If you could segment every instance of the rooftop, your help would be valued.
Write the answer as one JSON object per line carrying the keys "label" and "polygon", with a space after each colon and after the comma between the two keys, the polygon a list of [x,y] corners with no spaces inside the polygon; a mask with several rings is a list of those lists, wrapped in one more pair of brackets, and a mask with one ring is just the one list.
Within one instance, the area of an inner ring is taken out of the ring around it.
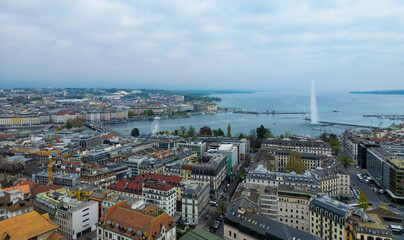
{"label": "rooftop", "polygon": [[57,229],[59,227],[49,219],[49,214],[41,215],[35,211],[28,213],[12,218],[5,220],[0,222],[0,240],[6,239],[6,234],[9,235],[11,240],[28,239],[33,238],[37,236]]}

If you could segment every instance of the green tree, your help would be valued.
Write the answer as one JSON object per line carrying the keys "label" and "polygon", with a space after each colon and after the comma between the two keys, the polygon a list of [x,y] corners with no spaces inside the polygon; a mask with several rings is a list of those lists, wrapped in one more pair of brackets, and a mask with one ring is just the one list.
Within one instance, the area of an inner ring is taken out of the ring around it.
{"label": "green tree", "polygon": [[147,112],[147,116],[149,116],[149,117],[154,115],[155,114],[153,110],[152,109],[148,109]]}
{"label": "green tree", "polygon": [[217,131],[218,136],[225,136],[223,131],[222,131],[220,127]]}
{"label": "green tree", "polygon": [[347,156],[342,156],[339,158],[341,163],[342,163],[345,168],[349,166],[351,163],[352,165],[353,160],[351,159]]}
{"label": "green tree", "polygon": [[194,137],[195,135],[195,128],[191,125],[188,130],[187,133],[187,137]]}
{"label": "green tree", "polygon": [[133,128],[131,132],[131,135],[134,137],[138,137],[139,135],[139,129],[137,128]]}
{"label": "green tree", "polygon": [[298,174],[302,174],[306,169],[306,168],[302,160],[302,158],[301,154],[295,152],[291,152],[289,158],[289,160],[287,166],[287,170],[291,172],[293,171],[297,173]]}
{"label": "green tree", "polygon": [[282,133],[279,138],[282,139],[284,139],[284,135]]}
{"label": "green tree", "polygon": [[258,140],[259,139],[263,139],[267,137],[269,136],[267,135],[272,135],[272,133],[262,125],[258,128],[257,128],[256,132]]}
{"label": "green tree", "polygon": [[231,133],[231,124],[229,123],[227,127],[227,137],[231,137],[232,136]]}
{"label": "green tree", "polygon": [[240,173],[239,171],[237,175],[236,176],[236,180],[237,178],[240,182],[241,181],[245,175],[241,170]]}
{"label": "green tree", "polygon": [[73,126],[72,122],[69,118],[69,120],[67,120],[66,127],[67,129],[71,129]]}
{"label": "green tree", "polygon": [[227,209],[227,204],[229,204],[225,201],[220,201],[222,202],[219,202],[218,206],[215,211],[217,213],[224,215],[226,213]]}
{"label": "green tree", "polygon": [[128,116],[129,118],[134,117],[135,114],[134,111],[130,110],[128,112]]}
{"label": "green tree", "polygon": [[361,190],[359,194],[358,203],[358,207],[363,209],[365,211],[368,209],[369,205],[365,194],[363,190]]}

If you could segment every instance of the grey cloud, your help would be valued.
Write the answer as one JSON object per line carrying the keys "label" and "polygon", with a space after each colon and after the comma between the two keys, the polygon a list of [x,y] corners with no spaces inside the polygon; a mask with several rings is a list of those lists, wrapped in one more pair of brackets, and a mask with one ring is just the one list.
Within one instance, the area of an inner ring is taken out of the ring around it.
{"label": "grey cloud", "polygon": [[0,6],[0,86],[12,87],[18,84],[28,86],[102,86],[225,89],[269,89],[308,88],[310,79],[315,78],[319,89],[340,90],[383,88],[387,84],[396,88],[404,88],[402,63],[404,54],[404,3],[397,1],[364,0],[360,1],[303,1],[195,1],[156,1],[136,0],[132,1],[92,0],[47,1],[37,0],[1,0]]}

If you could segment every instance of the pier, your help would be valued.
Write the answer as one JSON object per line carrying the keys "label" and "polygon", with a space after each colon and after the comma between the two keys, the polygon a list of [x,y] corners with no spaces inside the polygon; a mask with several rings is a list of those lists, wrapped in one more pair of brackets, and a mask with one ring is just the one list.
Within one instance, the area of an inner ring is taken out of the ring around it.
{"label": "pier", "polygon": [[395,115],[381,114],[378,114],[374,115],[363,115],[363,117],[377,118],[381,119],[398,120],[404,121],[404,115]]}
{"label": "pier", "polygon": [[233,111],[233,113],[240,114],[256,114],[254,115],[263,114],[270,115],[287,114],[301,114],[303,115],[307,113],[305,112],[278,112],[274,110],[272,111]]}
{"label": "pier", "polygon": [[[318,121],[319,124],[330,126],[334,126],[351,127],[362,128],[366,128],[374,130],[380,129],[379,127],[369,126],[355,124],[343,123],[336,122],[324,121]],[[310,118],[306,118],[306,120],[311,121],[311,119]]]}

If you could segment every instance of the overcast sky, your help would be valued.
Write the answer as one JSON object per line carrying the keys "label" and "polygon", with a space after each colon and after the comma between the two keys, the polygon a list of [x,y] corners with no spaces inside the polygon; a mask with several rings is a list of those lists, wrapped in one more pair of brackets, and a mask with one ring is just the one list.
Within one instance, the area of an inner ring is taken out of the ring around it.
{"label": "overcast sky", "polygon": [[109,1],[105,0],[0,0],[0,87],[109,87],[186,89],[310,90],[310,79],[316,80],[317,90],[345,90],[404,89],[404,1],[371,0],[341,1],[261,1],[221,0],[217,1],[183,0],[140,1],[136,0]]}

